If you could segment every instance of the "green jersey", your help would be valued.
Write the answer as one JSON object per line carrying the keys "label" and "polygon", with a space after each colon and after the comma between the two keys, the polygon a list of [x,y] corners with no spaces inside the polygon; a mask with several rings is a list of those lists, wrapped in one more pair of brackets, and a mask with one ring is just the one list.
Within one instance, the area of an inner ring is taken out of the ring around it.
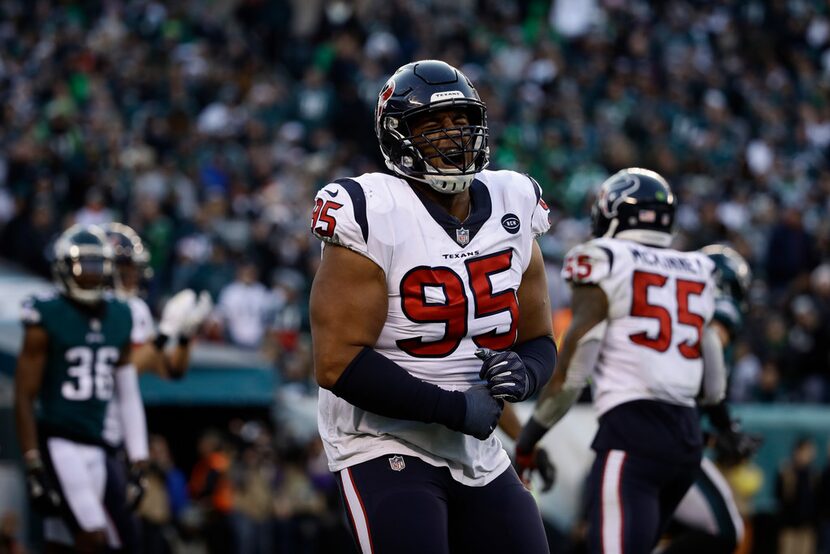
{"label": "green jersey", "polygon": [[107,405],[113,396],[114,382],[113,372],[123,350],[129,345],[132,322],[131,312],[127,304],[115,299],[105,299],[101,308],[94,313],[84,310],[61,294],[28,299],[24,304],[22,318],[25,325],[43,327],[48,335],[48,350],[39,397],[38,424],[45,434],[61,436],[82,442],[102,444],[102,432]]}

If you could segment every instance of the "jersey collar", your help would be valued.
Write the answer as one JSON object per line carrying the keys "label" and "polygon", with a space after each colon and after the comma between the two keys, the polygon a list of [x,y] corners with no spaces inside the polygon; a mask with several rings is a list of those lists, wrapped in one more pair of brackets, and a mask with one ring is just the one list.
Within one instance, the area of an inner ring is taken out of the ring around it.
{"label": "jersey collar", "polygon": [[[444,230],[453,241],[463,248],[467,246],[491,215],[492,211],[492,203],[488,188],[476,178],[470,186],[471,204],[471,209],[467,219],[462,222],[450,214],[439,205],[421,193],[415,188],[410,186],[410,188],[430,215]],[[465,243],[463,237],[468,237]],[[464,233],[465,229],[469,233]]]}

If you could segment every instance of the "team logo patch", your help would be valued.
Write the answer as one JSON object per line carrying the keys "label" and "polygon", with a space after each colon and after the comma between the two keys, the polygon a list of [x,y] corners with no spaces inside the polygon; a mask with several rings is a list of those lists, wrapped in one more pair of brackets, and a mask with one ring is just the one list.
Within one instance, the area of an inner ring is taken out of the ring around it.
{"label": "team logo patch", "polygon": [[399,455],[394,456],[389,458],[390,467],[394,471],[402,471],[405,467],[405,461],[403,457]]}
{"label": "team logo patch", "polygon": [[520,221],[518,217],[512,213],[508,213],[503,216],[501,220],[501,224],[507,232],[511,234],[515,234],[519,231],[520,227]]}
{"label": "team logo patch", "polygon": [[459,245],[464,246],[468,244],[470,240],[470,233],[468,229],[462,228],[456,229],[456,241]]}
{"label": "team logo patch", "polygon": [[377,120],[379,120],[389,100],[394,93],[395,89],[395,83],[393,79],[389,79],[379,94],[377,106],[375,115]]}

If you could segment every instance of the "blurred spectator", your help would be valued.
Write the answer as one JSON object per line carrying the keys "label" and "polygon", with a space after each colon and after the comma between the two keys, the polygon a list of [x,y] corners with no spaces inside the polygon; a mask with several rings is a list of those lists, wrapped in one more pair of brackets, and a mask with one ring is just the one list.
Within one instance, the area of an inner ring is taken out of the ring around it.
{"label": "blurred spectator", "polygon": [[830,554],[830,441],[827,442],[827,455],[825,459],[825,465],[821,475],[817,495],[818,504],[817,507],[817,516],[818,554]]}
{"label": "blurred spectator", "polygon": [[273,481],[274,477],[273,454],[269,437],[262,433],[260,437],[255,437],[253,443],[244,444],[231,470],[231,481],[233,489],[234,507],[231,518],[234,535],[234,552],[241,554],[270,554],[274,551],[272,538],[274,533],[272,522],[273,512]]}
{"label": "blurred spectator", "polygon": [[275,493],[275,508],[277,535],[277,552],[287,554],[295,552],[312,552],[316,550],[317,544],[321,539],[321,531],[327,506],[325,495],[317,489],[307,472],[308,453],[303,445],[290,440],[279,451],[280,466],[277,477]]}
{"label": "blurred spectator", "polygon": [[779,552],[790,554],[810,554],[815,552],[816,542],[815,529],[819,475],[814,465],[816,454],[816,446],[811,438],[801,438],[795,442],[790,459],[782,465],[778,473],[775,490],[779,505],[780,532],[779,537]]}
{"label": "blurred spectator", "polygon": [[18,514],[12,511],[8,511],[0,517],[0,554],[25,554],[26,551],[20,539],[20,522]]}
{"label": "blurred spectator", "polygon": [[167,553],[172,551],[171,538],[175,534],[174,525],[189,502],[185,477],[181,471],[174,465],[166,439],[158,435],[151,435],[149,444],[150,450],[149,470],[147,474],[147,489],[138,510],[141,522],[142,549],[147,553]]}
{"label": "blurred spectator", "polygon": [[232,490],[228,474],[231,462],[226,443],[216,430],[208,430],[200,437],[198,446],[199,458],[191,473],[189,484],[189,490],[192,498],[200,507],[203,514],[203,532],[208,548],[210,554],[227,554],[232,552],[232,535],[229,518],[233,505]]}
{"label": "blurred spectator", "polygon": [[87,190],[85,203],[82,208],[77,211],[74,218],[76,223],[84,225],[98,225],[114,221],[114,214],[107,206],[109,203],[105,198],[103,191],[93,186]]}
{"label": "blurred spectator", "polygon": [[235,280],[222,289],[213,317],[213,322],[221,328],[231,343],[241,347],[255,349],[260,347],[267,329],[269,316],[273,314],[276,303],[275,297],[258,279],[258,269],[253,262],[247,261],[238,266]]}
{"label": "blurred spectator", "polygon": [[827,394],[826,388],[830,381],[830,347],[828,323],[821,319],[821,314],[813,299],[807,295],[798,295],[790,304],[793,316],[793,323],[787,334],[787,344],[783,358],[787,363],[786,373],[789,380],[796,384],[800,384],[800,397],[807,402],[822,402]]}

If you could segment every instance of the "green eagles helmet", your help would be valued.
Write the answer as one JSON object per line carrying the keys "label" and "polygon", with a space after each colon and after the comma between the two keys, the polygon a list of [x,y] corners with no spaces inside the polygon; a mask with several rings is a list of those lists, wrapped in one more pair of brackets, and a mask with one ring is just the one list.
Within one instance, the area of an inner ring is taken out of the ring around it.
{"label": "green eagles helmet", "polygon": [[75,224],[59,236],[54,245],[54,258],[52,262],[52,269],[54,281],[61,292],[70,298],[79,302],[92,305],[101,301],[112,278],[113,268],[113,252],[103,230],[96,226]]}
{"label": "green eagles helmet", "polygon": [[740,254],[731,247],[719,244],[711,244],[701,249],[702,252],[715,262],[716,267],[714,276],[719,295],[731,297],[744,310],[748,298],[749,290],[752,279],[752,274],[748,263]]}

